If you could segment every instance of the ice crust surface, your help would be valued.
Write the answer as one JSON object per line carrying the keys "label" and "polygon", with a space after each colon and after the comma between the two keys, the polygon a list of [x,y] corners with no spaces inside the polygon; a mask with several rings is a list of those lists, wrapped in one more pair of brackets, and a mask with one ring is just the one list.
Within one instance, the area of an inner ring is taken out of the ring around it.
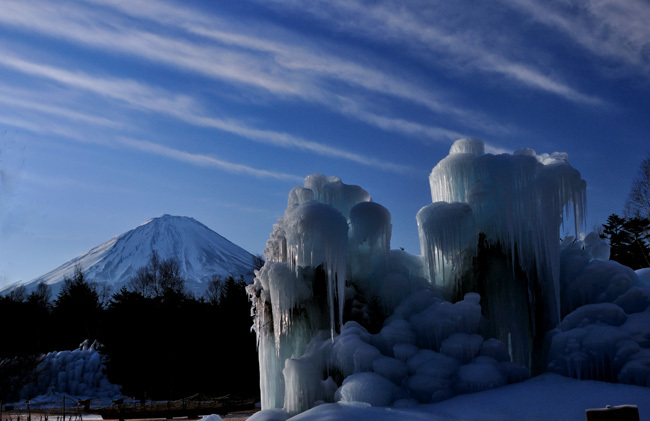
{"label": "ice crust surface", "polygon": [[[362,187],[346,185],[338,178],[312,174],[289,194],[287,210],[274,226],[265,251],[266,263],[248,289],[252,302],[258,341],[262,410],[258,419],[306,411],[317,414],[329,402],[338,402],[346,408],[381,406],[404,408],[443,401],[461,394],[481,392],[520,382],[546,369],[568,376],[600,379],[644,385],[649,383],[650,313],[646,276],[609,261],[609,246],[595,234],[579,235],[585,211],[585,183],[563,153],[539,154],[529,148],[498,156],[485,154],[482,141],[463,138],[452,145],[449,156],[435,166],[429,178],[433,203],[422,208],[417,216],[422,256],[390,249],[391,221],[389,210],[374,202]],[[570,215],[577,235],[560,240],[560,227]],[[543,359],[545,345],[550,350],[548,362]]]}

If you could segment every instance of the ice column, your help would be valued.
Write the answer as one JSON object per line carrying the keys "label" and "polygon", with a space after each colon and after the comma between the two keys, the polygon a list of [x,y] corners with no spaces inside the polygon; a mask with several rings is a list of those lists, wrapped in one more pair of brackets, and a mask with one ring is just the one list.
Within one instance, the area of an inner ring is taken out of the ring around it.
{"label": "ice column", "polygon": [[[348,226],[350,216],[355,205],[372,200],[367,192],[358,186],[346,185],[338,178],[315,174],[307,177],[304,184],[291,190],[286,211],[274,226],[265,250],[266,263],[256,274],[255,281],[247,288],[253,302],[254,328],[257,332],[262,405],[263,409],[296,406],[295,396],[285,400],[285,388],[291,390],[297,379],[304,379],[303,366],[292,360],[302,356],[315,331],[329,330],[332,339],[342,323],[345,300],[344,294],[347,275],[347,265],[349,237]],[[372,248],[389,241],[390,232],[360,226],[357,232]],[[386,223],[381,210],[373,206],[369,212],[371,221],[378,219]]]}
{"label": "ice column", "polygon": [[[434,167],[429,178],[433,204],[422,209],[417,216],[422,251],[431,282],[442,288],[452,300],[465,292],[478,290],[486,301],[485,289],[506,291],[505,295],[492,298],[507,306],[511,300],[523,300],[529,307],[526,312],[533,330],[528,336],[540,336],[540,330],[553,327],[559,322],[559,260],[560,228],[568,214],[573,213],[576,235],[584,220],[586,183],[581,179],[579,172],[570,166],[566,154],[558,153],[537,155],[532,149],[523,149],[511,154],[492,155],[484,153],[483,141],[467,138],[458,140],[452,145],[449,155]],[[483,268],[477,267],[480,262],[473,258],[479,254],[479,233],[483,235],[484,253],[492,253],[492,257]],[[510,273],[499,275],[486,273],[504,271],[497,268],[495,262],[499,260],[496,253],[510,260],[506,267]],[[508,326],[518,324],[508,320],[497,320],[490,314],[490,321],[495,326]],[[497,286],[490,276],[511,279],[500,281]],[[514,312],[495,308],[504,317]],[[530,346],[524,346],[522,352],[530,354]],[[525,284],[523,288],[507,282]],[[524,291],[513,296],[511,291]],[[465,278],[471,269],[475,272]],[[506,342],[508,337],[499,337]],[[518,325],[526,325],[521,320]]]}
{"label": "ice column", "polygon": [[350,239],[349,264],[349,277],[365,284],[375,274],[385,272],[389,253],[392,228],[390,212],[383,206],[374,202],[363,202],[354,206],[350,212],[350,228],[349,235]]}

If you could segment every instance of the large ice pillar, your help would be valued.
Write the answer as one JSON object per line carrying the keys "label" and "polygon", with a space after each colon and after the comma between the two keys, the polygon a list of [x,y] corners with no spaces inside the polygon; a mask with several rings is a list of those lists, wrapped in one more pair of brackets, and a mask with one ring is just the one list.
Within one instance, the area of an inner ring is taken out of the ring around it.
{"label": "large ice pillar", "polygon": [[422,251],[430,280],[444,291],[449,299],[458,299],[468,292],[479,292],[482,296],[482,306],[490,322],[492,335],[510,344],[514,361],[532,367],[532,349],[539,344],[545,331],[559,323],[559,259],[560,229],[566,215],[573,213],[576,233],[583,223],[586,185],[578,171],[569,165],[566,154],[560,153],[538,155],[531,149],[520,150],[512,154],[493,155],[484,153],[483,141],[475,139],[460,139],[453,144],[448,155],[433,168],[429,178],[433,204],[422,209],[417,216]]}
{"label": "large ice pillar", "polygon": [[[292,413],[305,409],[301,406],[314,399],[296,399],[292,392],[291,399],[285,399],[285,389],[292,390],[308,378],[314,368],[296,361],[302,355],[315,332],[329,330],[332,339],[342,323],[345,300],[344,296],[349,245],[348,218],[358,219],[354,206],[372,200],[367,192],[358,186],[346,185],[338,178],[315,174],[307,177],[303,186],[296,187],[290,192],[286,212],[275,225],[265,250],[266,263],[256,274],[254,282],[247,289],[252,298],[255,317],[254,328],[257,332],[262,405],[263,409],[284,407]],[[358,226],[353,244],[358,248],[367,243],[369,248],[381,248],[390,238],[390,217],[383,214],[381,209],[371,205],[366,212],[370,217],[367,223]],[[285,375],[292,379],[285,383]]]}

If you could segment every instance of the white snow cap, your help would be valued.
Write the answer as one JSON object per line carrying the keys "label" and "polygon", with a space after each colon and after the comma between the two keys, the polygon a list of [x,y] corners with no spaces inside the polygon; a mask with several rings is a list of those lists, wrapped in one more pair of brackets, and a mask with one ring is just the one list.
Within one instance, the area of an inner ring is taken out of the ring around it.
{"label": "white snow cap", "polygon": [[455,141],[450,148],[449,155],[462,154],[470,154],[475,156],[479,156],[485,154],[485,150],[483,141],[473,138],[463,138]]}

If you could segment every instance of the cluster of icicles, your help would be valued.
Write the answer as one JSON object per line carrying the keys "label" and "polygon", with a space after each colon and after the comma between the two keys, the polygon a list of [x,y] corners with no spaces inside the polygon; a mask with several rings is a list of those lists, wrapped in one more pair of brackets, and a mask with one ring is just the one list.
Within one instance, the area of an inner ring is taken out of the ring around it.
{"label": "cluster of icicles", "polygon": [[[433,402],[461,393],[484,390],[524,379],[534,370],[544,332],[555,327],[560,319],[560,226],[568,213],[573,213],[576,230],[581,226],[585,210],[585,183],[578,172],[568,164],[566,154],[539,155],[529,149],[496,156],[485,154],[482,141],[462,138],[454,143],[448,156],[435,167],[429,177],[433,203],[421,209],[417,215],[422,257],[390,249],[391,214],[360,187],[345,184],[338,178],[312,174],[290,192],[286,212],[274,226],[265,251],[266,262],[248,289],[253,302],[254,326],[258,340],[262,408],[297,413],[324,402],[360,401],[376,405],[404,406]],[[482,263],[477,241],[480,235],[487,239],[485,248],[498,264]],[[472,269],[477,267],[493,277],[472,278]],[[608,248],[598,257],[608,259]]]}

